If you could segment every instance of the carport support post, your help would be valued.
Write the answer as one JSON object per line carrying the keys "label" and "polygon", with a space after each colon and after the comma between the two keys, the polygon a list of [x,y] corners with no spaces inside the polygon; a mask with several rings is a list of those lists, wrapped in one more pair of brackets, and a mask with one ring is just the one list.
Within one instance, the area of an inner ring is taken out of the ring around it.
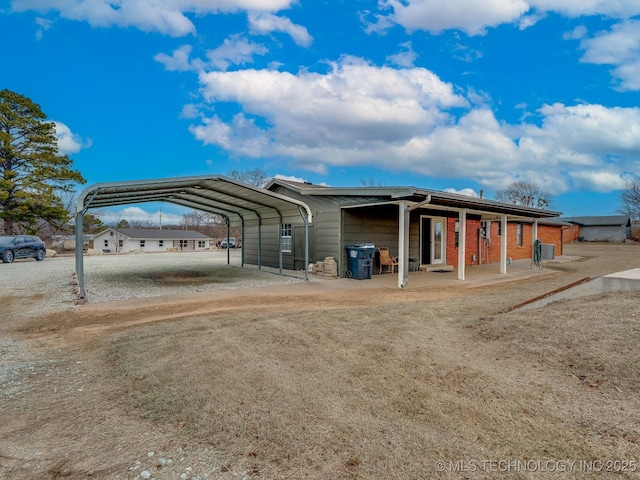
{"label": "carport support post", "polygon": [[465,280],[466,249],[466,225],[467,213],[466,209],[459,210],[459,224],[458,241],[459,245],[458,254],[458,261],[457,276],[458,280]]}
{"label": "carport support post", "polygon": [[244,267],[245,259],[244,253],[245,237],[245,227],[244,218],[242,218],[241,223],[241,266]]}
{"label": "carport support post", "polygon": [[227,219],[226,223],[227,231],[226,235],[227,243],[227,264],[230,265],[230,247],[231,249],[230,242],[230,223],[228,219]]}
{"label": "carport support post", "polygon": [[501,222],[501,228],[500,251],[500,274],[507,274],[507,229],[508,225],[507,220],[507,215],[502,215],[500,220]]}
{"label": "carport support post", "polygon": [[305,229],[305,275],[304,277],[305,281],[308,281],[309,267],[309,220],[306,215],[304,210],[300,205],[298,208],[302,217],[304,223]]}
{"label": "carport support post", "polygon": [[76,273],[78,285],[78,294],[80,300],[85,298],[84,274],[83,255],[83,212],[79,210],[76,214],[75,225],[75,253]]}
{"label": "carport support post", "polygon": [[406,287],[408,279],[408,269],[409,233],[409,227],[410,223],[409,218],[410,213],[407,207],[407,202],[402,200],[399,204],[399,232],[398,255],[398,288],[402,289]]}

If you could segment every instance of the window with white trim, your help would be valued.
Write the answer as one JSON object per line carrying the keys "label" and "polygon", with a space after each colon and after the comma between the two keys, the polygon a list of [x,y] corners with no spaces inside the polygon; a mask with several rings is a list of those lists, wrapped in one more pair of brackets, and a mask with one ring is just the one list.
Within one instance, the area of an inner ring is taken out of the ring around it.
{"label": "window with white trim", "polygon": [[104,247],[108,247],[109,246],[109,242],[108,239],[105,239],[104,242]]}
{"label": "window with white trim", "polygon": [[523,246],[523,224],[517,224],[516,236],[517,244],[519,247]]}
{"label": "window with white trim", "polygon": [[281,238],[282,252],[292,252],[292,224],[281,224]]}
{"label": "window with white trim", "polygon": [[144,248],[145,246],[146,240],[140,240],[140,248]]}
{"label": "window with white trim", "polygon": [[203,240],[199,240],[198,243],[198,248],[205,248],[205,241]]}
{"label": "window with white trim", "polygon": [[159,247],[163,247],[164,243],[164,240],[159,240],[158,243]]}

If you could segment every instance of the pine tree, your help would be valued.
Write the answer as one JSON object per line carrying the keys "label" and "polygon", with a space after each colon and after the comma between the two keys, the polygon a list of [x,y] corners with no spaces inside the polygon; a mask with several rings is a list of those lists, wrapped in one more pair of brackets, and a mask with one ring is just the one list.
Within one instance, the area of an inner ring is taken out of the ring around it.
{"label": "pine tree", "polygon": [[26,97],[5,89],[0,92],[0,218],[3,222],[4,235],[13,235],[20,229],[32,234],[39,222],[46,221],[54,224],[68,221],[70,214],[65,207],[59,193],[72,191],[76,184],[86,182],[81,174],[72,168],[72,160],[66,155],[59,154],[54,124],[46,121],[46,117],[39,106]]}

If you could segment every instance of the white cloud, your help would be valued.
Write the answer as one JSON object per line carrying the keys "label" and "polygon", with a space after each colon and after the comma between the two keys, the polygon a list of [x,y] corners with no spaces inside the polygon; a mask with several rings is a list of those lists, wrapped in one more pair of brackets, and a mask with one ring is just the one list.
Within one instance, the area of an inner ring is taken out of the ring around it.
{"label": "white cloud", "polygon": [[472,0],[388,0],[379,2],[383,10],[391,9],[392,13],[368,27],[371,31],[389,28],[393,23],[398,24],[409,30],[425,30],[435,33],[452,29],[464,31],[469,35],[484,35],[487,28],[507,23],[518,24],[521,29],[527,28],[539,21],[548,12],[554,12],[566,16],[576,18],[582,16],[600,15],[620,19],[628,19],[640,14],[640,2],[633,0],[486,0],[482,1]]}
{"label": "white cloud", "polygon": [[454,188],[446,188],[442,191],[449,193],[452,193],[462,195],[474,197],[479,197],[479,195],[474,189],[470,188],[465,188],[458,190]]}
{"label": "white cloud", "polygon": [[131,224],[142,224],[165,225],[181,225],[183,216],[175,214],[161,211],[149,212],[139,207],[132,206],[120,209],[116,208],[111,208],[105,211],[97,211],[93,213],[107,225],[115,225],[124,219]]}
{"label": "white cloud", "polygon": [[307,180],[301,177],[291,176],[279,174],[277,174],[273,177],[277,179],[283,179],[281,180],[296,182],[301,183],[305,183]]}
{"label": "white cloud", "polygon": [[582,189],[589,191],[606,192],[625,189],[627,179],[626,175],[613,171],[596,171],[575,171],[569,172],[569,175],[572,179],[575,188]]}
{"label": "white cloud", "polygon": [[581,61],[588,63],[614,65],[613,75],[620,80],[620,90],[640,90],[640,33],[640,20],[631,20],[613,26],[610,31],[598,33],[595,37],[582,40],[581,46],[585,51]]}
{"label": "white cloud", "polygon": [[569,106],[562,104],[544,105],[534,116],[514,125],[499,122],[474,91],[467,92],[474,100],[470,102],[431,72],[422,68],[395,69],[373,66],[357,58],[343,58],[323,74],[304,71],[297,74],[267,70],[200,73],[204,102],[214,107],[217,101],[238,103],[242,112],[225,119],[218,114],[191,126],[191,132],[204,143],[221,147],[233,155],[290,161],[294,167],[323,174],[331,167],[362,166],[417,173],[436,178],[467,178],[472,170],[476,183],[499,190],[518,178],[534,181],[556,195],[576,185],[598,184],[600,189],[617,185],[616,174],[620,178],[640,156],[640,108],[613,108],[591,104]]}
{"label": "white cloud", "polygon": [[190,119],[194,119],[199,117],[200,115],[200,111],[198,106],[194,104],[190,103],[183,106],[180,116],[181,118]]}
{"label": "white cloud", "polygon": [[210,65],[220,70],[225,70],[231,65],[238,65],[252,63],[254,55],[263,55],[268,52],[267,48],[262,45],[251,42],[246,38],[239,34],[235,34],[224,40],[223,44],[219,47],[213,50],[208,50],[207,55]]}
{"label": "white cloud", "polygon": [[275,12],[289,8],[298,0],[125,0],[13,0],[11,8],[15,11],[35,10],[40,12],[57,11],[62,18],[81,21],[86,21],[95,27],[108,27],[113,26],[134,27],[144,31],[153,31],[177,37],[196,33],[196,27],[185,14],[207,14],[232,13],[241,11],[252,12]]}
{"label": "white cloud", "polygon": [[530,6],[540,11],[552,11],[570,17],[575,17],[595,15],[601,15],[616,18],[629,18],[634,16],[640,14],[640,3],[634,0],[527,0]]}
{"label": "white cloud", "polygon": [[482,35],[486,32],[486,28],[496,26],[503,23],[511,23],[521,18],[530,8],[528,3],[523,0],[485,0],[481,2],[474,0],[410,0],[406,1],[390,0],[384,4],[393,8],[392,20],[409,30],[425,30],[436,33],[446,30],[453,29],[461,30],[470,35]]}
{"label": "white cloud", "polygon": [[262,45],[252,42],[239,33],[226,38],[220,46],[206,52],[207,61],[198,58],[190,59],[193,48],[189,45],[183,45],[173,51],[170,55],[163,53],[159,53],[154,56],[154,60],[164,65],[165,69],[169,71],[202,71],[208,68],[213,68],[217,70],[225,70],[232,65],[239,65],[252,63],[255,55],[263,55],[268,52],[267,48]]}
{"label": "white cloud", "polygon": [[89,148],[91,145],[91,140],[83,141],[79,135],[73,133],[67,125],[61,122],[53,121],[55,126],[58,149],[61,154],[67,155],[76,153],[85,148]]}
{"label": "white cloud", "polygon": [[416,53],[412,48],[412,42],[405,42],[400,45],[404,50],[395,54],[388,56],[386,59],[398,66],[403,67],[413,67],[415,62],[418,57]]}
{"label": "white cloud", "polygon": [[189,45],[183,45],[173,51],[171,55],[168,55],[164,53],[159,53],[154,56],[154,60],[164,65],[166,70],[171,71],[189,71],[194,69],[189,58],[193,47]]}
{"label": "white cloud", "polygon": [[270,13],[250,13],[248,17],[251,34],[268,34],[274,32],[281,32],[286,33],[291,36],[295,43],[301,46],[309,46],[312,42],[312,38],[305,27],[293,23],[289,18],[277,16]]}
{"label": "white cloud", "polygon": [[563,39],[568,40],[577,40],[585,38],[588,33],[587,28],[583,25],[577,25],[572,31],[568,32],[567,32],[563,35]]}

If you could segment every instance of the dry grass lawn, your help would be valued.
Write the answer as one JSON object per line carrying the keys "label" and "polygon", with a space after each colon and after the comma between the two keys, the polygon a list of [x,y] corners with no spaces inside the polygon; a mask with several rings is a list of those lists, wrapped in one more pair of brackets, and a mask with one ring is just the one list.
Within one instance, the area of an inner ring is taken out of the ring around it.
{"label": "dry grass lawn", "polygon": [[[142,426],[185,452],[207,449],[211,454],[199,478],[306,479],[545,478],[637,478],[640,474],[640,335],[638,294],[612,294],[561,302],[533,311],[506,311],[509,307],[582,277],[640,267],[640,245],[579,245],[567,247],[568,253],[585,256],[581,261],[557,265],[558,274],[521,282],[411,293],[394,292],[381,300],[379,290],[337,293],[314,299],[284,297],[247,309],[247,299],[238,298],[238,308],[198,308],[173,320],[154,322],[124,329],[113,328],[87,339],[65,338],[72,325],[92,324],[96,319],[57,317],[58,329],[40,319],[17,326],[13,333],[51,351],[53,341],[61,355],[92,362],[88,402],[72,414],[61,410],[45,419],[67,426],[103,416],[108,426],[84,427],[81,434],[69,432],[70,448],[60,453],[52,446],[43,464],[51,478],[128,478],[138,475],[122,466],[134,462],[125,452],[107,457],[105,451],[119,444],[104,428],[116,428],[122,445],[138,448],[135,438]],[[16,467],[3,470],[27,479],[29,470]],[[154,478],[175,478],[158,469]],[[33,431],[24,426],[24,441]],[[42,403],[34,411],[45,411]]]}

